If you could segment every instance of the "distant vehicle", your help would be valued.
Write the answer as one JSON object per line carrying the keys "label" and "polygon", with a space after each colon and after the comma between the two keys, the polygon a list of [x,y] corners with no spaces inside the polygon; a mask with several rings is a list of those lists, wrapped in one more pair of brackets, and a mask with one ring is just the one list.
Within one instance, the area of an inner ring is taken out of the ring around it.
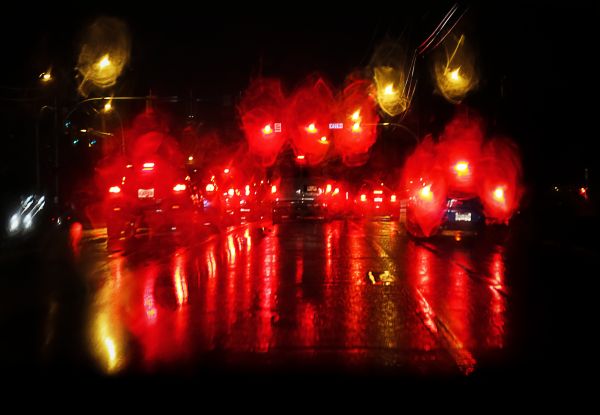
{"label": "distant vehicle", "polygon": [[315,177],[311,175],[300,175],[302,176],[282,178],[276,192],[276,196],[273,202],[272,213],[272,219],[274,224],[280,223],[286,220],[309,219],[329,219],[331,215],[327,199],[324,195],[327,184],[325,179],[320,177]]}
{"label": "distant vehicle", "polygon": [[123,168],[120,182],[114,183],[107,190],[107,228],[109,249],[118,245],[118,241],[123,241],[134,236],[141,229],[146,228],[153,232],[176,232],[180,234],[187,234],[201,210],[199,198],[192,190],[189,176],[183,166],[176,166],[166,160],[156,157],[142,162],[127,164]]}
{"label": "distant vehicle", "polygon": [[381,218],[398,219],[400,210],[399,201],[396,193],[391,189],[380,182],[365,181],[358,190],[354,203],[354,214],[357,216],[375,218]]}

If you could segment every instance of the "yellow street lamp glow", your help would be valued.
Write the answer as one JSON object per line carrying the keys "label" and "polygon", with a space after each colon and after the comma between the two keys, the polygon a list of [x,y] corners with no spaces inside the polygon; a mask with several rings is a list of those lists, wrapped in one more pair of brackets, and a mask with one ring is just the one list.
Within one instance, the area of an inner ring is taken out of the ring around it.
{"label": "yellow street lamp glow", "polygon": [[361,131],[360,122],[357,122],[353,124],[352,128],[352,132],[359,132]]}
{"label": "yellow street lamp glow", "polygon": [[459,74],[460,67],[455,70],[450,72],[448,72],[448,76],[451,81],[458,82],[462,79],[461,78]]}
{"label": "yellow street lamp glow", "polygon": [[42,73],[40,76],[41,81],[45,83],[49,82],[53,79],[51,74],[50,70],[47,71]]}
{"label": "yellow street lamp glow", "polygon": [[108,102],[104,105],[104,112],[110,112],[112,109],[112,105],[110,101]]}
{"label": "yellow street lamp glow", "polygon": [[374,82],[376,89],[376,95],[377,101],[381,109],[390,116],[395,116],[404,112],[408,109],[412,95],[410,91],[405,88],[407,76],[403,70],[398,68],[388,66],[374,67]]}
{"label": "yellow street lamp glow", "polygon": [[442,50],[436,55],[434,64],[435,76],[438,89],[447,100],[453,103],[459,103],[463,100],[467,93],[475,88],[478,82],[474,55],[465,45],[465,35],[458,37],[450,36],[444,42],[443,52]]}
{"label": "yellow street lamp glow", "polygon": [[354,121],[360,121],[360,109],[358,109],[352,114],[351,119]]}
{"label": "yellow street lamp glow", "polygon": [[107,68],[107,67],[111,65],[111,62],[108,54],[107,54],[103,56],[98,63],[98,67],[101,69]]}

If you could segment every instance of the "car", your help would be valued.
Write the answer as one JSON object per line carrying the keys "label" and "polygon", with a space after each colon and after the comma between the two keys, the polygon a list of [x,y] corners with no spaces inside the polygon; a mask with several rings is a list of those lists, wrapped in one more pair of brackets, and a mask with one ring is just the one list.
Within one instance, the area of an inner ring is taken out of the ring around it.
{"label": "car", "polygon": [[483,210],[483,205],[479,197],[468,195],[453,195],[452,197],[448,197],[442,222],[440,226],[440,231],[442,235],[455,235],[459,236],[463,234],[476,234],[480,232],[485,224],[485,218]]}
{"label": "car", "polygon": [[357,191],[354,203],[354,216],[374,218],[382,218],[397,219],[400,212],[399,200],[396,193],[382,182],[365,181]]}
{"label": "car", "polygon": [[164,159],[154,158],[136,163],[130,163],[122,167],[121,180],[117,183],[113,183],[107,190],[106,206],[107,210],[107,228],[109,249],[134,236],[140,229],[148,229],[152,232],[174,232],[181,234],[189,235],[193,223],[201,212],[200,199],[192,190],[190,178],[183,166],[176,165]]}
{"label": "car", "polygon": [[280,182],[279,186],[275,185],[274,191],[275,197],[272,207],[272,219],[274,224],[280,223],[286,220],[309,219],[319,219],[324,220],[329,219],[331,215],[324,190],[327,185],[326,180],[322,178],[309,175],[300,175],[302,176],[284,178]]}

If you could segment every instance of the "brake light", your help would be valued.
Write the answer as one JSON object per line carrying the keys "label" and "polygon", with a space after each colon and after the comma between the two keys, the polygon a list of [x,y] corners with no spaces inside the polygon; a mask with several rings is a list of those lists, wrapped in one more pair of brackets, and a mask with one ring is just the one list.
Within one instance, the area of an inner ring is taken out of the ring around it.
{"label": "brake light", "polygon": [[361,202],[366,202],[367,199],[366,194],[361,194],[360,198]]}
{"label": "brake light", "polygon": [[143,164],[143,171],[152,171],[154,169],[155,163],[151,162],[147,162]]}
{"label": "brake light", "polygon": [[185,190],[186,189],[186,185],[184,184],[176,184],[173,188],[174,191],[176,192],[180,192]]}
{"label": "brake light", "polygon": [[206,185],[206,191],[209,192],[213,192],[215,190],[215,186],[211,183]]}
{"label": "brake light", "polygon": [[113,186],[109,188],[109,192],[112,193],[120,193],[121,190],[119,186]]}
{"label": "brake light", "polygon": [[305,158],[305,156],[303,155],[298,155],[297,158],[299,160],[304,160]]}

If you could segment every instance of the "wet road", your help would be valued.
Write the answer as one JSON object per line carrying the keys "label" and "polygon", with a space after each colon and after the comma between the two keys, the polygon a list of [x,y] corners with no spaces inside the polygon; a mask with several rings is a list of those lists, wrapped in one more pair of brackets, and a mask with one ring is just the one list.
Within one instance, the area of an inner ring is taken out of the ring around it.
{"label": "wet road", "polygon": [[511,363],[516,342],[512,284],[523,276],[524,268],[509,262],[511,242],[486,239],[421,241],[409,238],[397,222],[349,221],[243,224],[200,234],[194,241],[184,243],[164,237],[142,238],[125,251],[107,254],[105,231],[73,228],[63,237],[69,253],[65,253],[55,241],[44,248],[44,261],[18,262],[25,282],[15,282],[3,277],[3,317],[2,366],[106,374],[198,373],[202,370],[264,372],[285,370],[383,373],[417,375],[464,376]]}

